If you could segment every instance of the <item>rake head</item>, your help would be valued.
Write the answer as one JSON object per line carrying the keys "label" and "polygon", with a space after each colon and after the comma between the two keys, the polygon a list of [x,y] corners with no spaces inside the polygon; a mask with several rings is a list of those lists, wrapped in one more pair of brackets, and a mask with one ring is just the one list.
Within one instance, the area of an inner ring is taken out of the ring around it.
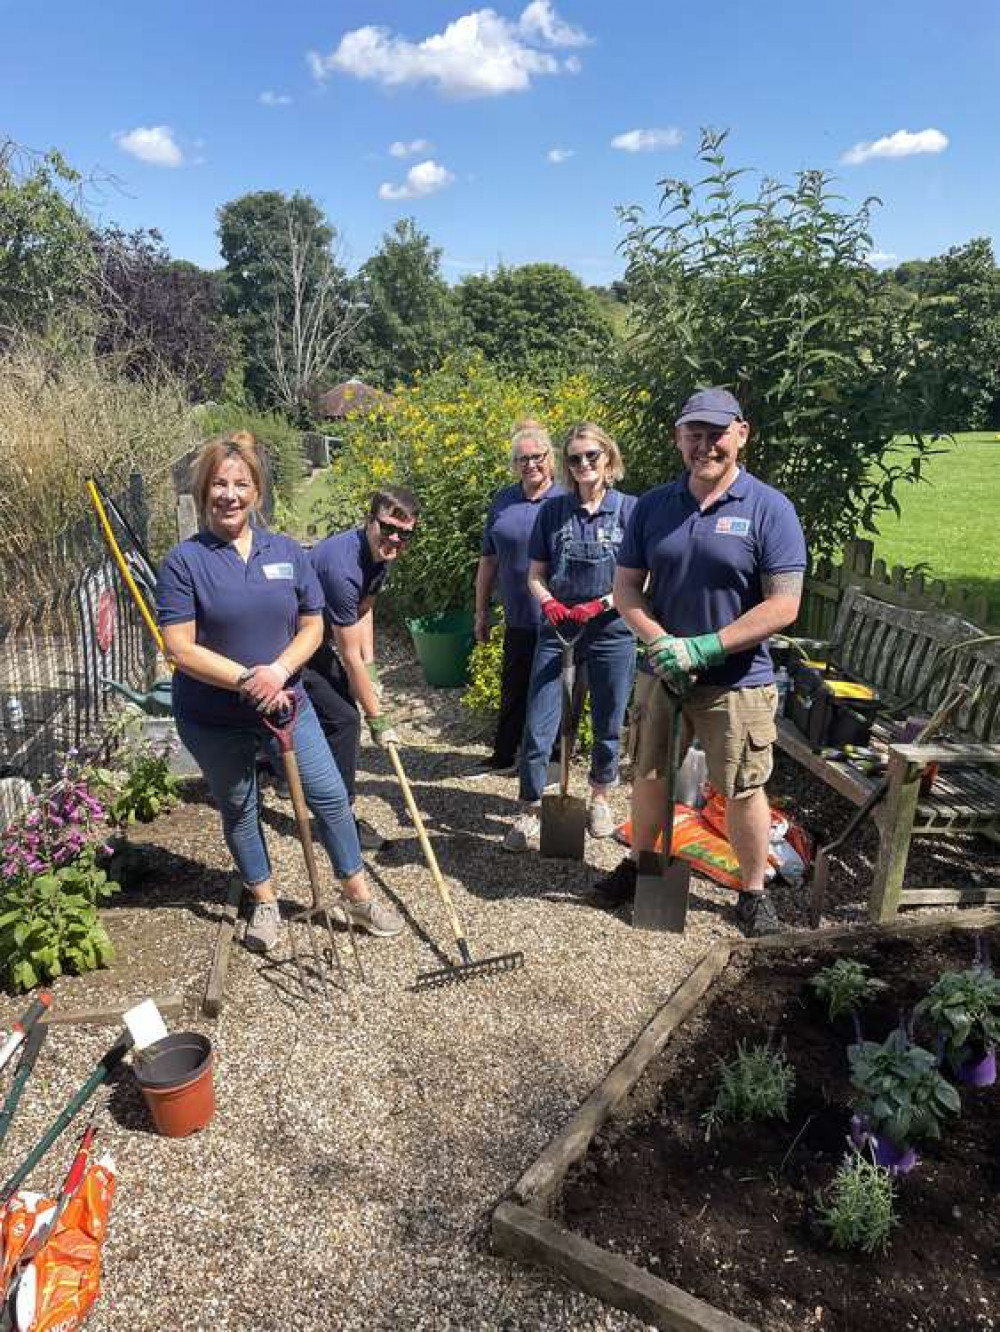
{"label": "rake head", "polygon": [[518,951],[477,960],[473,960],[463,940],[458,944],[463,958],[461,963],[449,965],[443,968],[418,974],[413,989],[417,991],[439,988],[477,978],[486,975],[495,975],[516,970],[524,965],[524,953]]}

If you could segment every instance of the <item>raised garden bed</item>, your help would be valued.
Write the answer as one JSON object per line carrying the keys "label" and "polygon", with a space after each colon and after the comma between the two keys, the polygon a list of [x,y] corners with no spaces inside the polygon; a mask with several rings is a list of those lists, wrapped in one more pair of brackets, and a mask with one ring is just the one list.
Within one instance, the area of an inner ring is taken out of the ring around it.
{"label": "raised garden bed", "polygon": [[[956,1332],[993,1328],[1000,1301],[1000,1087],[962,1088],[962,1115],[940,1141],[921,1144],[918,1168],[897,1181],[898,1225],[885,1255],[833,1250],[817,1221],[816,1192],[828,1188],[848,1143],[850,1086],[846,1051],[851,1024],[832,1026],[807,981],[823,966],[843,955],[863,960],[890,988],[864,1013],[865,1038],[882,1040],[944,970],[971,966],[976,932],[982,932],[1000,959],[1000,911],[979,910],[881,928],[788,935],[774,940],[713,948],[560,1135],[525,1174],[494,1216],[494,1243],[500,1251],[554,1268],[586,1289],[664,1328],[709,1329],[763,1328],[771,1332],[800,1332],[804,1329],[947,1329]],[[717,1087],[719,1059],[731,1059],[737,1042],[782,1044],[797,1077],[786,1120],[726,1126],[706,1140],[703,1118]]]}

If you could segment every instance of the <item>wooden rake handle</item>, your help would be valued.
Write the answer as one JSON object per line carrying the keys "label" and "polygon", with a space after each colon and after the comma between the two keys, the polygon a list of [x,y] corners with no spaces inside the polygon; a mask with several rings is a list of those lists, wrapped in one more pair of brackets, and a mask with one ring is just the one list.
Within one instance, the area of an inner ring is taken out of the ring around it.
{"label": "wooden rake handle", "polygon": [[445,907],[453,934],[460,948],[466,943],[464,933],[452,900],[450,891],[440,869],[435,853],[429,840],[419,811],[417,807],[400,759],[397,745],[390,742],[385,746],[402,791],[408,811],[417,833],[419,842],[439,895]]}

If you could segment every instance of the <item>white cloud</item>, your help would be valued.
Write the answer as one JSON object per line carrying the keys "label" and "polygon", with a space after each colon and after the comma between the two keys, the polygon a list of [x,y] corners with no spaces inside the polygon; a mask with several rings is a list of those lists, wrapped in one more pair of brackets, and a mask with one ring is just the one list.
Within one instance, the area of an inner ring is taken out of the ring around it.
{"label": "white cloud", "polygon": [[394,141],[389,148],[389,154],[400,159],[429,151],[433,145],[427,140],[423,139],[417,139],[408,142],[402,141]]}
{"label": "white cloud", "polygon": [[897,158],[929,153],[934,154],[942,152],[949,144],[948,136],[936,129],[931,128],[916,132],[900,130],[871,142],[859,142],[842,155],[841,162],[850,165],[858,165],[877,158]]}
{"label": "white cloud", "polygon": [[576,28],[559,18],[549,0],[531,0],[522,13],[518,23],[518,29],[527,38],[536,38],[553,47],[580,47],[590,44],[591,39],[582,29]]}
{"label": "white cloud", "polygon": [[682,138],[681,132],[675,128],[660,128],[656,129],[635,129],[615,136],[610,143],[612,147],[633,153],[653,151],[676,148],[681,144]]}
{"label": "white cloud", "polygon": [[184,165],[184,155],[174,138],[174,132],[168,125],[154,127],[138,127],[129,131],[116,133],[113,139],[123,151],[151,165],[174,168]]}
{"label": "white cloud", "polygon": [[879,251],[871,251],[867,256],[867,261],[872,267],[879,268],[883,268],[893,266],[897,264],[899,259],[898,255],[894,253]]}
{"label": "white cloud", "polygon": [[262,105],[270,107],[276,107],[290,105],[293,99],[290,95],[276,93],[270,90],[265,90],[259,94],[258,100]]}
{"label": "white cloud", "polygon": [[560,165],[574,156],[574,150],[570,149],[555,147],[557,148],[550,149],[546,155],[549,162],[556,165]]}
{"label": "white cloud", "polygon": [[486,8],[470,12],[449,23],[442,32],[415,43],[382,27],[369,25],[345,33],[336,49],[326,56],[311,51],[306,58],[317,80],[339,72],[390,87],[430,83],[444,96],[459,98],[497,96],[528,90],[534,77],[578,70],[579,62],[574,56],[562,62],[548,47],[579,47],[590,40],[582,30],[572,27],[559,18],[549,0],[532,0],[515,23]]}
{"label": "white cloud", "polygon": [[378,192],[379,198],[391,201],[420,198],[436,192],[450,185],[455,179],[454,174],[432,160],[427,160],[413,166],[407,173],[404,184],[396,185],[387,182],[381,185]]}

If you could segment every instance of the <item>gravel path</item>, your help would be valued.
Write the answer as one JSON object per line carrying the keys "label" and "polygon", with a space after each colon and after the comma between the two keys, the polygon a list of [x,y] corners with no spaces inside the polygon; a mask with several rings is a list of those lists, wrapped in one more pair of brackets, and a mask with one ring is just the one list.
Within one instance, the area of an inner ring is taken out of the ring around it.
{"label": "gravel path", "polygon": [[[217,1053],[217,1116],[207,1131],[179,1142],[154,1135],[129,1070],[115,1082],[98,1140],[115,1155],[120,1177],[105,1254],[105,1287],[88,1327],[104,1330],[345,1329],[580,1332],[639,1329],[643,1323],[488,1252],[490,1211],[713,941],[733,934],[731,893],[696,879],[688,930],[682,938],[645,934],[584,904],[581,894],[597,873],[617,863],[620,847],[588,841],[586,868],[504,854],[499,841],[515,810],[512,779],[468,780],[471,763],[484,751],[454,692],[428,691],[402,655],[384,675],[401,717],[408,774],[476,956],[522,949],[526,966],[516,972],[416,995],[410,988],[417,971],[442,964],[435,946],[451,955],[447,924],[384,755],[366,747],[360,771],[359,812],[395,841],[369,862],[376,888],[398,901],[411,926],[397,941],[361,940],[369,982],[351,986],[352,1014],[336,993],[309,1007],[289,994],[295,981],[288,965],[233,950],[225,1008],[217,1024],[197,1016],[229,865],[211,808],[191,803],[146,831],[142,859],[148,871],[107,914],[121,955],[114,971],[56,985],[56,1002],[64,1008],[181,988],[189,1002],[184,1024],[210,1033]],[[5,1149],[5,1165],[12,1168],[114,1037],[112,1029],[72,1027],[53,1032]],[[287,899],[307,893],[289,806],[268,793],[266,814],[279,886]],[[72,1130],[31,1179],[37,1188],[54,1188],[73,1153]],[[800,904],[779,892],[778,904],[791,923],[802,923]],[[858,901],[833,905],[841,920],[860,915]],[[5,999],[0,1016],[7,1022],[20,1004]],[[625,791],[614,794],[624,816]]]}

